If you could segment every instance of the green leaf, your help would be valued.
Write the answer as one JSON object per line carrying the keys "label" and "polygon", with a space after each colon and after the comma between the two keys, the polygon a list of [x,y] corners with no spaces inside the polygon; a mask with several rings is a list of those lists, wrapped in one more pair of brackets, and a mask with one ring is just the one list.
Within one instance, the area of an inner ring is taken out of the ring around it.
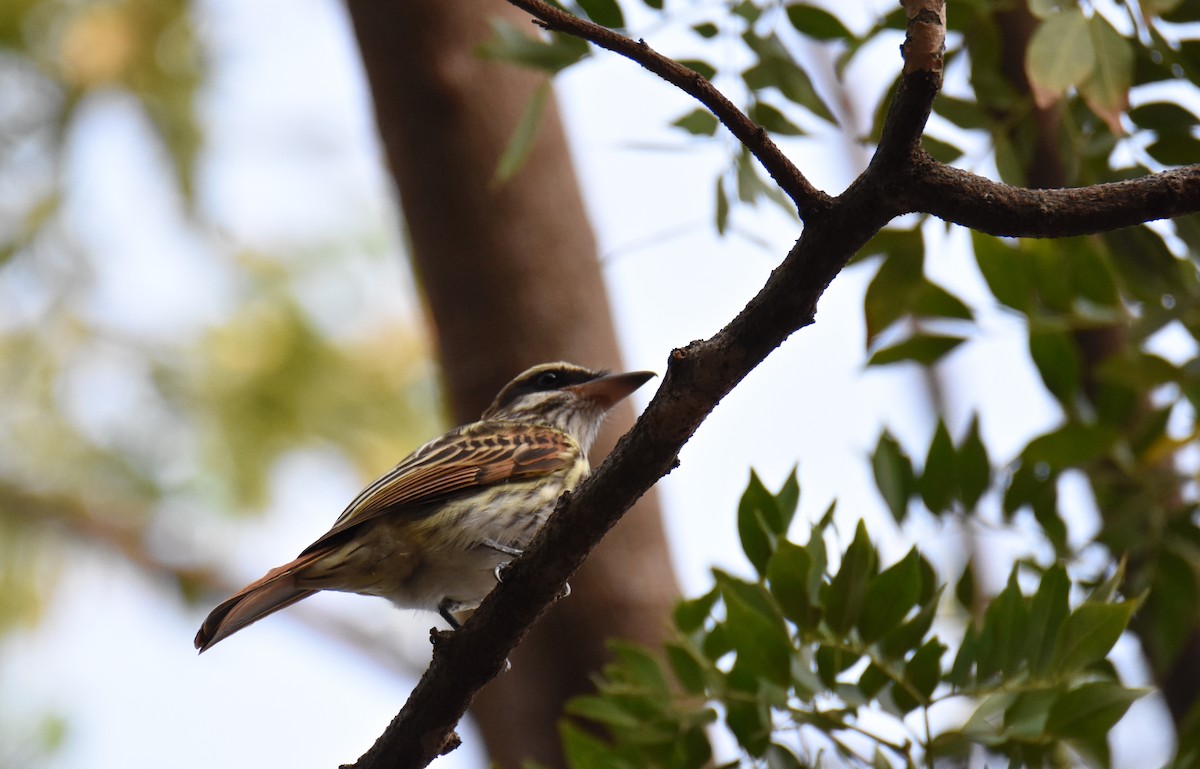
{"label": "green leaf", "polygon": [[947,511],[956,495],[957,457],[945,423],[939,418],[926,458],[924,467],[918,485],[922,498],[927,508],[936,515]]}
{"label": "green leaf", "polygon": [[1125,577],[1127,557],[1123,555],[1110,576],[1094,588],[1087,598],[1088,601],[1106,603],[1112,601]]}
{"label": "green leaf", "polygon": [[1044,689],[1033,689],[1019,692],[1004,712],[1004,720],[1005,732],[1027,742],[1035,742],[1042,736],[1052,706],[1060,694],[1059,688],[1048,688]]}
{"label": "green leaf", "polygon": [[815,654],[815,660],[819,676],[828,689],[834,689],[838,686],[837,676],[852,666],[859,660],[859,655],[849,650],[829,645],[820,645]]}
{"label": "green leaf", "polygon": [[787,15],[790,23],[797,31],[806,36],[819,40],[850,39],[854,37],[837,18],[823,9],[808,4],[794,4],[787,7]]}
{"label": "green leaf", "polygon": [[922,250],[904,248],[888,253],[868,286],[864,299],[864,306],[868,346],[874,341],[878,335],[893,323],[911,312],[916,301],[917,294],[924,282],[923,267],[924,260]]}
{"label": "green leaf", "polygon": [[1071,283],[1076,295],[1073,301],[1073,310],[1077,315],[1092,311],[1087,305],[1093,305],[1097,308],[1119,310],[1122,306],[1122,298],[1116,282],[1115,270],[1104,250],[1093,239],[1073,238],[1056,241],[1064,247],[1070,271]]}
{"label": "green leaf", "polygon": [[672,122],[673,126],[680,128],[694,135],[713,136],[719,123],[712,113],[705,109],[697,108]]}
{"label": "green leaf", "polygon": [[745,203],[754,203],[764,192],[764,185],[757,175],[755,161],[752,156],[746,149],[738,154],[735,166],[737,185],[737,191],[739,200]]}
{"label": "green leaf", "polygon": [[565,710],[568,714],[577,716],[598,723],[616,727],[636,727],[641,723],[641,719],[635,714],[624,708],[615,698],[598,696],[582,696],[571,699],[567,704]]}
{"label": "green leaf", "polygon": [[801,762],[789,748],[777,743],[772,743],[768,748],[766,754],[766,769],[807,769],[808,764]]}
{"label": "green leaf", "polygon": [[976,582],[974,565],[969,561],[965,564],[959,579],[955,585],[955,598],[968,613],[973,613],[976,607],[978,588]]}
{"label": "green leaf", "polygon": [[872,457],[872,466],[877,487],[897,522],[902,522],[906,516],[908,502],[915,490],[916,485],[912,463],[893,436],[885,430],[880,437]]}
{"label": "green leaf", "polygon": [[1025,167],[1025,162],[1018,147],[1006,133],[996,131],[993,135],[993,142],[995,161],[1002,182],[1015,186],[1026,186],[1028,182]]}
{"label": "green leaf", "polygon": [[1083,669],[1105,657],[1127,627],[1137,603],[1132,600],[1116,604],[1084,603],[1069,615],[1063,623],[1055,643],[1053,669],[1061,674],[1066,674]]}
{"label": "green leaf", "polygon": [[1077,8],[1070,8],[1047,19],[1038,26],[1030,40],[1026,57],[1026,72],[1032,84],[1054,95],[1061,95],[1069,88],[1081,83],[1091,75],[1096,64],[1096,57],[1088,22],[1082,11]]}
{"label": "green leaf", "polygon": [[979,649],[979,638],[974,626],[968,625],[951,669],[947,677],[947,682],[957,689],[964,689],[970,681],[972,668],[976,665]]}
{"label": "green leaf", "polygon": [[870,580],[864,597],[862,612],[858,620],[859,635],[865,643],[870,643],[896,628],[917,602],[921,588],[920,555],[914,547],[905,557]]}
{"label": "green leaf", "polygon": [[989,456],[980,434],[978,415],[975,415],[972,419],[968,432],[958,450],[956,467],[961,501],[966,509],[972,510],[991,484],[991,468]]}
{"label": "green leaf", "polygon": [[689,634],[701,628],[704,622],[708,618],[719,595],[719,591],[715,587],[704,595],[694,599],[682,600],[676,604],[674,611],[674,619],[676,627],[684,634]]}
{"label": "green leaf", "polygon": [[[746,701],[745,699],[737,699],[726,703],[726,723],[741,747],[753,756],[760,757],[767,751],[770,742],[771,732],[770,712],[765,703],[759,700]],[[595,767],[605,766],[596,763]]]}
{"label": "green leaf", "polygon": [[995,672],[1001,672],[1007,676],[1012,676],[1026,659],[1026,654],[1029,623],[1028,611],[1017,581],[1018,567],[1014,566],[1005,589],[992,601],[985,613],[983,626],[980,632],[977,656],[977,675],[981,681],[990,678]]}
{"label": "green leaf", "polygon": [[829,585],[828,595],[825,601],[827,622],[832,630],[842,636],[846,635],[859,618],[869,581],[875,569],[877,556],[868,534],[864,523],[859,521],[854,540],[847,549],[838,572]]}
{"label": "green leaf", "polygon": [[819,618],[810,599],[809,586],[809,576],[813,566],[812,559],[807,549],[786,540],[781,540],[767,565],[766,576],[771,593],[775,598],[785,617],[804,629],[812,629]]}
{"label": "green leaf", "polygon": [[505,148],[499,160],[492,179],[493,187],[511,179],[524,164],[532,148],[540,126],[541,120],[550,92],[550,82],[544,82],[538,85],[522,113],[515,130],[508,144]]}
{"label": "green leaf", "polygon": [[708,39],[715,37],[719,34],[720,30],[715,24],[707,22],[693,25],[692,29],[703,38]]}
{"label": "green leaf", "polygon": [[879,691],[891,681],[891,679],[884,670],[874,663],[870,663],[863,672],[858,681],[858,687],[864,698],[869,701],[874,698]]}
{"label": "green leaf", "polygon": [[725,603],[727,616],[725,626],[737,658],[737,665],[750,674],[785,686],[790,678],[791,642],[785,625],[770,596],[762,586],[740,581],[720,571],[716,571],[718,585]]}
{"label": "green leaf", "polygon": [[608,647],[625,676],[645,691],[658,695],[667,695],[670,687],[657,658],[646,649],[634,643],[620,640],[609,640]]}
{"label": "green leaf", "polygon": [[761,39],[749,35],[743,37],[759,56],[758,62],[743,73],[742,77],[748,89],[755,92],[772,87],[777,88],[784,97],[830,123],[836,123],[835,117],[818,94],[806,72],[788,56],[786,49],[773,37]]}
{"label": "green leaf", "polygon": [[703,636],[701,643],[701,650],[705,657],[714,663],[734,650],[725,624],[721,623],[714,626],[708,633]]}
{"label": "green leaf", "polygon": [[727,229],[730,210],[730,206],[728,197],[724,187],[724,177],[718,177],[716,188],[716,211],[715,222],[718,234],[723,235]]}
{"label": "green leaf", "polygon": [[909,361],[925,366],[931,366],[965,341],[963,337],[918,333],[903,341],[875,351],[868,360],[867,366],[880,366]]}
{"label": "green leaf", "polygon": [[800,495],[800,489],[798,479],[798,467],[793,466],[792,470],[779,492],[775,494],[775,498],[780,516],[778,523],[779,527],[778,533],[784,536],[790,527],[798,507]]}
{"label": "green leaf", "polygon": [[502,19],[492,18],[489,22],[494,34],[494,38],[479,46],[478,53],[485,58],[502,59],[551,73],[555,73],[578,62],[588,53],[587,41],[567,35],[553,33],[547,42],[530,36],[524,28]]}
{"label": "green leaf", "polygon": [[899,658],[922,643],[929,631],[937,612],[941,591],[936,591],[922,606],[917,615],[907,622],[886,633],[879,642],[880,649],[885,655],[895,658]]}
{"label": "green leaf", "polygon": [[1060,696],[1050,709],[1045,727],[1046,731],[1058,737],[1067,738],[1106,738],[1109,732],[1124,715],[1133,702],[1143,696],[1144,692],[1127,689],[1113,682],[1098,681],[1084,684]]}
{"label": "green leaf", "polygon": [[680,644],[668,642],[665,646],[666,656],[675,677],[688,693],[695,695],[704,695],[706,688],[706,677],[705,668],[692,652]]}
{"label": "green leaf", "polygon": [[1030,636],[1028,644],[1030,662],[1033,672],[1040,675],[1052,672],[1050,664],[1053,660],[1059,629],[1069,613],[1068,601],[1070,584],[1065,568],[1058,563],[1043,574],[1038,590],[1033,599],[1030,614]]}
{"label": "green leaf", "polygon": [[559,722],[559,730],[565,758],[571,769],[588,769],[599,766],[613,767],[613,769],[626,769],[632,767],[629,763],[618,758],[609,745],[566,720]]}
{"label": "green leaf", "polygon": [[749,23],[753,24],[758,20],[762,13],[762,9],[752,0],[741,0],[732,9],[734,14],[742,18]]}
{"label": "green leaf", "polygon": [[[923,265],[923,258],[924,244],[922,231],[919,227],[911,229],[897,229],[885,228],[878,231],[860,250],[857,258],[862,258],[882,254],[889,258],[895,255],[899,255],[910,263],[914,259]],[[900,270],[904,274],[911,273],[911,269]],[[912,281],[901,281],[906,284]]]}
{"label": "green leaf", "polygon": [[1107,456],[1111,450],[1116,438],[1113,429],[1099,425],[1085,425],[1071,423],[1063,426],[1053,432],[1040,436],[1029,443],[1021,454],[1022,462],[1032,465],[1042,462],[1054,469],[1065,469],[1080,466]]}
{"label": "green leaf", "polygon": [[601,26],[612,28],[625,27],[624,17],[618,4],[615,0],[577,0],[580,6],[591,20]]}
{"label": "green leaf", "polygon": [[921,696],[920,704],[927,704],[941,678],[941,672],[940,661],[947,648],[935,638],[926,642],[913,656],[906,666],[905,671],[905,679]]}
{"label": "green leaf", "polygon": [[1003,502],[1004,513],[1009,520],[1018,509],[1028,506],[1047,537],[1055,547],[1057,553],[1063,554],[1067,552],[1067,530],[1058,510],[1057,476],[1046,463],[1022,461],[1012,477]]}
{"label": "green leaf", "polygon": [[913,310],[914,314],[922,317],[945,318],[967,320],[973,319],[973,314],[964,302],[940,286],[929,281],[923,281],[916,294]]}
{"label": "green leaf", "polygon": [[1200,139],[1190,136],[1167,136],[1156,141],[1147,148],[1148,154],[1158,162],[1170,166],[1179,166],[1192,164],[1200,154]]}
{"label": "green leaf", "polygon": [[1112,132],[1117,135],[1125,134],[1119,122],[1119,116],[1128,106],[1130,89],[1133,83],[1134,55],[1133,46],[1108,21],[1101,13],[1094,13],[1088,23],[1088,27],[1096,59],[1091,75],[1082,85],[1081,92],[1090,108],[1109,125]]}
{"label": "green leaf", "polygon": [[1149,102],[1129,110],[1129,116],[1133,123],[1139,127],[1152,130],[1159,136],[1191,136],[1191,130],[1199,121],[1194,113],[1180,105],[1172,102]]}
{"label": "green leaf", "polygon": [[1079,354],[1073,339],[1063,331],[1042,331],[1030,330],[1029,344],[1031,356],[1047,388],[1061,403],[1072,404],[1080,388],[1082,366]]}
{"label": "green leaf", "polygon": [[1032,308],[1034,295],[1029,271],[1021,263],[1019,252],[1009,247],[997,238],[981,233],[973,231],[971,235],[977,264],[990,290],[999,302],[1015,310],[1026,313]]}
{"label": "green leaf", "polygon": [[935,160],[942,163],[948,164],[952,163],[961,157],[965,153],[956,145],[927,135],[921,137],[921,145],[930,156]]}
{"label": "green leaf", "polygon": [[764,486],[756,474],[752,470],[750,480],[739,502],[737,524],[742,547],[747,557],[760,575],[765,574],[768,562],[775,548],[778,537],[786,533],[786,522],[776,499]]}
{"label": "green leaf", "polygon": [[753,122],[770,132],[781,135],[796,136],[804,135],[804,131],[790,120],[779,110],[767,103],[757,101],[751,107],[748,115]]}
{"label": "green leaf", "polygon": [[992,123],[978,103],[974,101],[959,99],[939,92],[933,107],[937,113],[958,127],[968,130],[989,129]]}
{"label": "green leaf", "polygon": [[679,59],[678,63],[698,73],[707,80],[712,80],[715,76],[717,71],[715,67],[704,60],[694,59]]}

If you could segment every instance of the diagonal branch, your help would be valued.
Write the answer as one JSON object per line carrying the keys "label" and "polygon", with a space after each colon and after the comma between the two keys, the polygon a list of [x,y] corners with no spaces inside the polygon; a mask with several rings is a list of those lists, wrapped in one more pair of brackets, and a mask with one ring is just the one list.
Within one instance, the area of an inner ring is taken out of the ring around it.
{"label": "diagonal branch", "polygon": [[511,4],[533,15],[544,29],[579,37],[630,59],[700,101],[756,157],[779,186],[796,205],[802,220],[826,208],[831,200],[827,194],[813,186],[771,139],[766,130],[756,124],[699,73],[653,50],[642,40],[635,41],[623,35],[580,18],[540,0],[508,0]]}

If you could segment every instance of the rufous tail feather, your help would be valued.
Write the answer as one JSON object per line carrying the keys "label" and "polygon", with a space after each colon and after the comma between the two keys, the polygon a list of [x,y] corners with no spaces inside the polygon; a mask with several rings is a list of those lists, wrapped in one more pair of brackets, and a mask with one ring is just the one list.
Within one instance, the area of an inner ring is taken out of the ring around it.
{"label": "rufous tail feather", "polygon": [[213,609],[203,623],[194,640],[195,646],[201,653],[230,635],[260,619],[307,597],[318,590],[297,587],[298,572],[327,554],[328,550],[323,549],[312,553],[308,553],[287,564],[271,570],[263,577],[247,586]]}

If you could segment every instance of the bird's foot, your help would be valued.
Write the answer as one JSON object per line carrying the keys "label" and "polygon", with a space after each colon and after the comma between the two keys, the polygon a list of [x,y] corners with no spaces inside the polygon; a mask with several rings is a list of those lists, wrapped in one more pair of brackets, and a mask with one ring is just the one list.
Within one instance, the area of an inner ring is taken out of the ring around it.
{"label": "bird's foot", "polygon": [[437,610],[440,615],[454,631],[460,629],[461,625],[458,619],[454,616],[453,612],[466,608],[456,601],[448,597],[442,600],[439,604]]}

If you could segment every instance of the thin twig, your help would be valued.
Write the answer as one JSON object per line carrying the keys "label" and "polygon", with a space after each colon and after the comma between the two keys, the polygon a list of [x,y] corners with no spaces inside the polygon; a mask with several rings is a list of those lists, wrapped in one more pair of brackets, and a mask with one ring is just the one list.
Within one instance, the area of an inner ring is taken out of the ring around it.
{"label": "thin twig", "polygon": [[756,124],[699,73],[655,51],[643,40],[634,40],[611,30],[579,18],[539,0],[507,0],[513,5],[531,14],[543,28],[584,39],[598,46],[627,57],[701,102],[759,161],[783,191],[796,205],[801,219],[805,221],[826,208],[830,201],[829,195],[814,186],[771,139],[766,130]]}

